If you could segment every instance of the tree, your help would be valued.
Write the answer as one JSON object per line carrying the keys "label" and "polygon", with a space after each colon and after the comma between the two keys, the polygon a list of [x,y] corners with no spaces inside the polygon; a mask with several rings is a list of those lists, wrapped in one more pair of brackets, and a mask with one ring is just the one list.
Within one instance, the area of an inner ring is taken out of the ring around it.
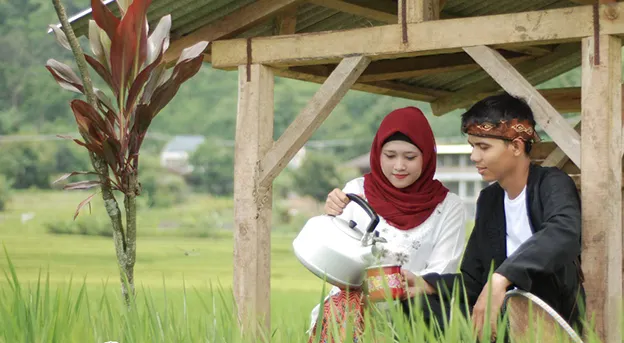
{"label": "tree", "polygon": [[[136,198],[140,193],[138,172],[139,166],[139,151],[152,120],[173,98],[182,84],[198,72],[203,62],[202,54],[208,43],[202,42],[183,50],[171,73],[166,73],[166,67],[162,58],[169,45],[171,15],[163,17],[150,35],[146,13],[152,0],[117,0],[122,18],[118,18],[99,0],[90,0],[94,20],[89,21],[89,41],[93,56],[84,54],[69,23],[64,9],[59,0],[52,0],[63,29],[51,26],[60,45],[73,52],[81,77],[79,78],[69,66],[53,59],[48,60],[46,67],[61,87],[86,96],[86,100],[74,99],[70,103],[82,140],[74,139],[76,143],[88,150],[94,171],[88,172],[72,172],[62,177],[59,181],[75,175],[97,175],[97,179],[76,182],[66,185],[64,189],[84,189],[99,188],[108,214],[111,221],[118,265],[120,269],[122,293],[128,303],[134,292],[134,266],[136,258]],[[102,78],[109,90],[109,94],[93,87],[87,64]],[[122,220],[122,215],[113,191],[118,191],[124,196],[125,226]],[[95,196],[96,192],[80,203],[74,216]]]}
{"label": "tree", "polygon": [[324,201],[330,191],[335,188],[342,188],[342,182],[337,166],[337,161],[335,157],[330,155],[312,152],[308,152],[300,168],[293,174],[293,187],[296,192],[302,195],[310,196],[319,201]]}
{"label": "tree", "polygon": [[233,195],[234,169],[234,147],[223,146],[218,140],[210,139],[203,142],[190,157],[189,162],[193,169],[190,175],[187,176],[188,183],[193,186],[194,190],[204,191],[216,195]]}
{"label": "tree", "polygon": [[55,169],[54,152],[54,146],[37,142],[28,143],[18,142],[3,144],[3,152],[0,156],[0,174],[3,174],[8,180],[12,188],[21,189],[26,189],[31,187],[42,188],[50,188],[50,178]]}

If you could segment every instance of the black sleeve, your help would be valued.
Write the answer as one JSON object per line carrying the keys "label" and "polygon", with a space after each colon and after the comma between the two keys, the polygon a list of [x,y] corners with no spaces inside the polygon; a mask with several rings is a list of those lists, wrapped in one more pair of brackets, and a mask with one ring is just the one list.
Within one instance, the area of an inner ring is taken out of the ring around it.
{"label": "black sleeve", "polygon": [[477,215],[475,219],[475,225],[472,231],[465,250],[460,269],[461,274],[440,274],[434,273],[423,275],[424,281],[439,290],[442,290],[444,296],[449,300],[452,295],[450,291],[457,286],[462,287],[458,290],[460,293],[460,298],[464,300],[464,290],[466,293],[467,299],[470,307],[474,306],[484,286],[483,278],[485,267],[482,260],[480,246],[479,242],[481,238],[479,234],[483,229],[481,224],[478,207],[477,208]]}
{"label": "black sleeve", "polygon": [[572,179],[563,172],[551,172],[545,176],[540,186],[539,196],[543,207],[543,219],[541,228],[519,247],[496,271],[508,279],[519,288],[525,290],[530,290],[534,279],[537,275],[550,274],[563,265],[573,261],[580,255],[581,223],[580,201],[576,187]]}

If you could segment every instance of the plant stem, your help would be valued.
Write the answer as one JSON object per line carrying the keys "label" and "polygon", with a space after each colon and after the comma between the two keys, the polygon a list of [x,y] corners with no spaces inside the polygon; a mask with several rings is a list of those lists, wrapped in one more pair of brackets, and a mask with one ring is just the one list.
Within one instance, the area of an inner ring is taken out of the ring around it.
{"label": "plant stem", "polygon": [[134,294],[134,282],[133,275],[136,258],[136,197],[138,193],[137,171],[132,171],[128,177],[128,191],[125,196],[124,201],[126,216],[126,262],[126,271],[129,285],[132,287],[132,291]]}
{"label": "plant stem", "polygon": [[[126,242],[122,220],[121,212],[111,187],[108,167],[105,161],[94,154],[89,153],[92,165],[99,176],[101,183],[102,197],[113,228],[113,237],[117,258],[118,264],[121,269],[122,289],[122,293],[127,302],[129,301],[128,293],[124,284],[124,274],[133,287],[133,276],[128,274],[127,265],[128,258],[126,254]],[[58,17],[62,25],[62,29],[67,37],[82,79],[83,84],[87,101],[94,109],[97,109],[97,99],[95,94],[84,54],[79,44],[76,36],[69,22],[65,9],[59,0],[52,0],[55,9]],[[132,266],[131,273],[133,274],[134,258],[132,257]]]}

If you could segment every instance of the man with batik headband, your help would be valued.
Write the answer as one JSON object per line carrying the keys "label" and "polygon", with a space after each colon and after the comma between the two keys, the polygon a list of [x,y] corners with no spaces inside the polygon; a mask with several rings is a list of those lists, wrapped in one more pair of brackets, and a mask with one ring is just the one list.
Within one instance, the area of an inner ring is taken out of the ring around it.
{"label": "man with batik headband", "polygon": [[[419,278],[408,272],[404,273],[413,292],[430,292],[434,289],[451,290],[456,280],[463,281],[474,326],[481,332],[486,318],[492,318],[491,326],[495,332],[496,322],[508,290],[516,288],[529,292],[545,301],[574,327],[580,330],[580,316],[579,312],[584,296],[580,266],[581,238],[581,213],[579,196],[574,182],[567,174],[556,168],[548,168],[532,164],[529,155],[533,143],[539,140],[535,130],[535,121],[530,107],[523,100],[506,94],[492,96],[480,101],[462,115],[462,130],[468,137],[468,141],[473,148],[471,158],[483,180],[493,183],[481,191],[477,203],[475,224],[464,254],[459,274],[427,274]],[[490,308],[487,308],[489,287],[491,286]]]}

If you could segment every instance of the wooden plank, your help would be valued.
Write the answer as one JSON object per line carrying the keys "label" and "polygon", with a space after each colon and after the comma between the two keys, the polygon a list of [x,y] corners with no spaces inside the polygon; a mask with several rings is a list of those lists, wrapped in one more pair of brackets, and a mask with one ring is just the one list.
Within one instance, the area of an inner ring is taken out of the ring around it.
{"label": "wooden plank", "polygon": [[502,87],[509,93],[514,95],[524,97],[532,108],[536,121],[542,128],[570,158],[575,164],[580,165],[581,156],[580,141],[579,135],[544,97],[512,66],[495,50],[485,46],[477,46],[473,47],[467,47],[463,49]]}
{"label": "wooden plank", "polygon": [[303,2],[303,0],[258,0],[247,5],[220,19],[215,22],[202,27],[193,32],[179,39],[172,41],[170,46],[163,57],[168,64],[178,59],[183,49],[192,45],[200,41],[207,41],[211,42],[218,39],[223,39],[232,37],[278,14],[291,8],[295,8],[298,4]]}
{"label": "wooden plank", "polygon": [[[438,20],[440,12],[440,4],[439,0],[398,0],[398,20],[401,24],[404,16],[406,23],[418,23],[433,20]],[[405,16],[402,15],[403,7],[406,11]]]}
{"label": "wooden plank", "polygon": [[[458,52],[462,47],[478,45],[495,45],[502,47],[509,45],[543,45],[566,42],[574,42],[593,34],[592,11],[591,5],[569,8],[454,19],[429,21],[407,25],[408,34],[410,38],[407,44],[402,43],[400,25],[389,25],[340,31],[313,33],[298,35],[256,38],[252,42],[253,60],[258,63],[280,66],[313,64],[336,63],[345,57],[356,55],[368,56],[374,60],[392,58]],[[244,39],[217,41],[213,43],[213,66],[217,68],[231,68],[247,63],[247,45]],[[603,34],[624,34],[624,15],[610,20],[602,10],[600,16],[601,23],[600,28]],[[619,3],[612,6],[614,10],[624,11],[624,4]]]}
{"label": "wooden plank", "polygon": [[297,7],[292,7],[282,12],[276,19],[277,34],[282,35],[288,35],[296,33],[297,13]]}
{"label": "wooden plank", "polygon": [[[428,102],[433,100],[441,96],[447,96],[449,92],[438,90],[424,88],[408,85],[403,83],[388,81],[377,81],[379,82],[359,83],[355,83],[350,89],[381,95],[385,95],[413,100]],[[287,78],[323,84],[332,71],[318,66],[303,66],[301,67],[294,67],[290,69],[274,69],[275,75]]]}
{"label": "wooden plank", "polygon": [[[556,167],[562,169],[569,159],[562,149],[557,147],[547,156],[542,165],[549,167]],[[581,133],[581,121],[579,121],[574,128],[580,135]]]}
{"label": "wooden plank", "polygon": [[273,180],[318,128],[348,91],[371,61],[367,57],[360,56],[347,58],[342,61],[316,93],[297,117],[286,129],[282,135],[264,157],[260,163],[260,186],[270,185]]}
{"label": "wooden plank", "polygon": [[258,181],[259,175],[257,166],[261,158],[270,148],[273,142],[273,105],[274,77],[270,68],[255,64],[250,67],[251,72],[250,81],[247,81],[247,68],[243,66],[239,68],[239,93],[235,140],[234,184],[234,211],[235,221],[234,244],[234,294],[241,324],[247,333],[255,335],[258,321],[265,332],[270,332],[270,238],[272,199],[271,182],[261,187]]}
{"label": "wooden plank", "polygon": [[385,23],[395,24],[398,22],[396,5],[389,1],[373,0],[375,1],[351,0],[308,0],[309,3],[347,13],[366,18],[371,19]]}
{"label": "wooden plank", "polygon": [[621,140],[622,131],[621,78],[621,43],[619,38],[603,35],[599,35],[600,64],[595,66],[594,46],[595,42],[593,37],[584,39],[582,43],[582,116],[583,130],[582,139],[581,192],[583,208],[582,214],[583,228],[583,269],[586,276],[587,308],[589,318],[595,317],[596,330],[602,342],[622,342],[621,312],[622,290],[622,171]]}

